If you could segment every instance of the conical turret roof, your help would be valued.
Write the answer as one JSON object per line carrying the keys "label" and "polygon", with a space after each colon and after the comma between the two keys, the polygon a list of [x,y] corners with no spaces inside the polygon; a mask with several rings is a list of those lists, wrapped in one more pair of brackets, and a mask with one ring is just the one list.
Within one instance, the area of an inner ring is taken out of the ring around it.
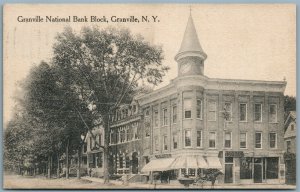
{"label": "conical turret roof", "polygon": [[189,52],[198,52],[202,54],[205,59],[206,55],[203,50],[199,42],[198,36],[194,24],[192,16],[190,15],[188,19],[188,20],[184,35],[181,45],[181,46],[177,54],[177,56],[182,53]]}

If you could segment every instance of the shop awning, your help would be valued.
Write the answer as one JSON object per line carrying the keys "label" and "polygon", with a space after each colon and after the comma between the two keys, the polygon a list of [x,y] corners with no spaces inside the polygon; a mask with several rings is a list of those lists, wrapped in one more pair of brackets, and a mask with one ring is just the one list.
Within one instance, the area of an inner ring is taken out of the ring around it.
{"label": "shop awning", "polygon": [[180,157],[182,156],[176,158],[176,159],[171,166],[172,169],[175,169],[186,168],[186,157]]}
{"label": "shop awning", "polygon": [[162,158],[160,159],[156,159],[152,160],[142,168],[141,172],[159,171],[163,171],[170,170],[173,168],[170,168],[171,164],[176,160],[173,158]]}
{"label": "shop awning", "polygon": [[197,158],[198,168],[206,168],[204,169],[208,168],[208,165],[204,158],[202,156],[198,156]]}
{"label": "shop awning", "polygon": [[186,168],[207,168],[208,166],[206,162],[202,156],[180,156],[179,158],[178,156],[171,166],[171,168],[175,169]]}
{"label": "shop awning", "polygon": [[212,157],[208,156],[207,159],[208,164],[208,168],[215,169],[222,169],[222,166],[220,162],[218,157]]}

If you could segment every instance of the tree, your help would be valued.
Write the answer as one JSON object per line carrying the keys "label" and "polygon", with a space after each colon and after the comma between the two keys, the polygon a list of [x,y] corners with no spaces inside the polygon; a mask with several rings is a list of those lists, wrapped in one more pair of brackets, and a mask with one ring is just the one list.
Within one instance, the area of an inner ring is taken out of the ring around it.
{"label": "tree", "polygon": [[[33,148],[38,156],[48,157],[48,176],[51,177],[51,173],[53,162],[53,158],[55,155],[58,159],[57,169],[59,170],[59,158],[65,147],[67,169],[66,176],[68,179],[69,157],[69,151],[80,150],[82,144],[81,135],[86,135],[85,124],[90,124],[92,116],[89,112],[90,111],[86,106],[82,104],[77,92],[72,92],[70,87],[71,85],[69,76],[62,76],[61,71],[54,68],[45,62],[41,62],[40,64],[32,69],[27,77],[22,84],[23,96],[19,100],[20,105],[25,109],[28,121],[32,122],[33,132],[35,136],[33,140]],[[84,113],[85,119],[84,124],[77,113]]]}
{"label": "tree", "polygon": [[286,119],[287,118],[290,111],[296,111],[296,97],[292,96],[290,96],[286,95],[285,97],[284,95],[284,119]]}
{"label": "tree", "polygon": [[[54,51],[53,64],[64,76],[70,77],[71,81],[70,91],[79,93],[79,97],[92,111],[93,115],[100,118],[105,132],[104,146],[100,146],[104,149],[104,164],[105,170],[104,174],[105,182],[108,182],[109,129],[110,115],[123,103],[127,103],[131,101],[136,88],[143,83],[155,85],[160,83],[168,68],[161,63],[163,57],[161,47],[151,45],[147,42],[139,35],[135,36],[131,34],[129,30],[123,29],[110,28],[101,30],[97,28],[84,27],[79,34],[75,32],[70,28],[67,28],[61,33],[57,35]],[[96,125],[87,126],[85,127],[90,130]],[[82,118],[83,122],[86,119]]]}

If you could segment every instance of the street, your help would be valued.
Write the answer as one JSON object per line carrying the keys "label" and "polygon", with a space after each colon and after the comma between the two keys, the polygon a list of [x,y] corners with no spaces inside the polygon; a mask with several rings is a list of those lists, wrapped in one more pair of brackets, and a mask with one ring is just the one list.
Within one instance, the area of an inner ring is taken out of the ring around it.
{"label": "street", "polygon": [[106,185],[103,184],[98,182],[93,182],[88,180],[73,178],[67,179],[63,178],[57,179],[47,179],[44,177],[34,177],[15,175],[4,175],[3,182],[3,188],[8,189],[89,189],[110,188],[124,188],[124,186],[119,185],[115,185],[111,183]]}
{"label": "street", "polygon": [[[54,179],[47,179],[41,176],[35,177],[15,175],[4,175],[3,184],[3,188],[8,189],[125,189],[123,188],[132,189],[183,189],[183,186],[179,184],[159,184],[155,185],[153,184],[131,183],[125,185],[120,181],[112,181],[108,184],[103,184],[103,179],[90,177],[84,177],[79,180],[76,178],[64,179],[66,178]],[[272,185],[268,184],[246,185],[238,185],[228,184],[226,185],[217,185],[213,188],[218,189],[295,189],[296,186],[292,185]],[[211,189],[211,185],[206,185],[202,188],[207,189]],[[202,187],[192,185],[189,187],[194,189]]]}

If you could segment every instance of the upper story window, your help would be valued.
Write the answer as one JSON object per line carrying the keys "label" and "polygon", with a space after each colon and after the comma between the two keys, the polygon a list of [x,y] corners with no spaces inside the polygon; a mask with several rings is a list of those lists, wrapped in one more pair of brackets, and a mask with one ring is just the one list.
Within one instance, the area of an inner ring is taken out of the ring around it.
{"label": "upper story window", "polygon": [[145,116],[149,116],[150,112],[149,113],[149,109],[148,107],[145,111]]}
{"label": "upper story window", "polygon": [[291,148],[291,141],[289,140],[286,141],[287,152],[290,152]]}
{"label": "upper story window", "polygon": [[277,146],[277,134],[273,132],[271,133],[269,133],[269,147],[272,148],[276,148]]}
{"label": "upper story window", "polygon": [[202,100],[198,99],[197,99],[197,105],[196,110],[197,114],[197,118],[202,119]]}
{"label": "upper story window", "polygon": [[246,133],[240,133],[240,148],[243,149],[247,148],[247,137]]}
{"label": "upper story window", "polygon": [[255,135],[255,148],[261,149],[262,147],[262,132],[256,132]]}
{"label": "upper story window", "polygon": [[154,139],[155,151],[159,151],[159,141],[157,136],[155,136]]}
{"label": "upper story window", "polygon": [[185,147],[191,147],[191,130],[185,130],[185,136],[184,134],[185,138]]}
{"label": "upper story window", "polygon": [[247,104],[245,103],[240,103],[239,108],[239,121],[244,122],[248,121],[247,120]]}
{"label": "upper story window", "polygon": [[146,120],[144,126],[145,124],[145,137],[150,137],[150,130],[151,124],[149,118],[147,121]]}
{"label": "upper story window", "polygon": [[225,112],[225,121],[232,121],[232,103],[230,102],[225,102],[224,110]]}
{"label": "upper story window", "polygon": [[202,145],[202,132],[201,131],[197,131],[197,144],[196,142],[197,146],[197,147],[201,147]]}
{"label": "upper story window", "polygon": [[164,126],[168,125],[168,112],[167,108],[164,108],[163,111],[163,124]]}
{"label": "upper story window", "polygon": [[227,148],[231,148],[231,132],[225,132],[224,143],[224,147]]}
{"label": "upper story window", "polygon": [[177,107],[175,104],[172,109],[172,122],[175,123],[177,122]]}
{"label": "upper story window", "polygon": [[254,121],[259,122],[263,121],[262,120],[262,104],[258,103],[254,104]]}
{"label": "upper story window", "polygon": [[210,132],[209,135],[209,148],[216,148],[216,133],[214,132]]}
{"label": "upper story window", "polygon": [[192,116],[192,100],[190,99],[184,99],[184,118],[191,118]]}
{"label": "upper story window", "polygon": [[277,121],[277,105],[275,104],[270,104],[269,107],[269,122],[274,123],[278,122]]}
{"label": "upper story window", "polygon": [[159,126],[159,121],[158,117],[159,118],[157,109],[155,112],[154,110],[154,126],[157,127]]}
{"label": "upper story window", "polygon": [[294,131],[294,124],[291,124],[291,131]]}
{"label": "upper story window", "polygon": [[208,121],[216,121],[216,102],[214,101],[209,101],[208,104]]}
{"label": "upper story window", "polygon": [[173,135],[173,149],[177,149],[178,145],[178,135],[179,134],[175,133]]}
{"label": "upper story window", "polygon": [[163,142],[164,150],[168,150],[168,140],[167,135],[164,135],[163,138]]}

